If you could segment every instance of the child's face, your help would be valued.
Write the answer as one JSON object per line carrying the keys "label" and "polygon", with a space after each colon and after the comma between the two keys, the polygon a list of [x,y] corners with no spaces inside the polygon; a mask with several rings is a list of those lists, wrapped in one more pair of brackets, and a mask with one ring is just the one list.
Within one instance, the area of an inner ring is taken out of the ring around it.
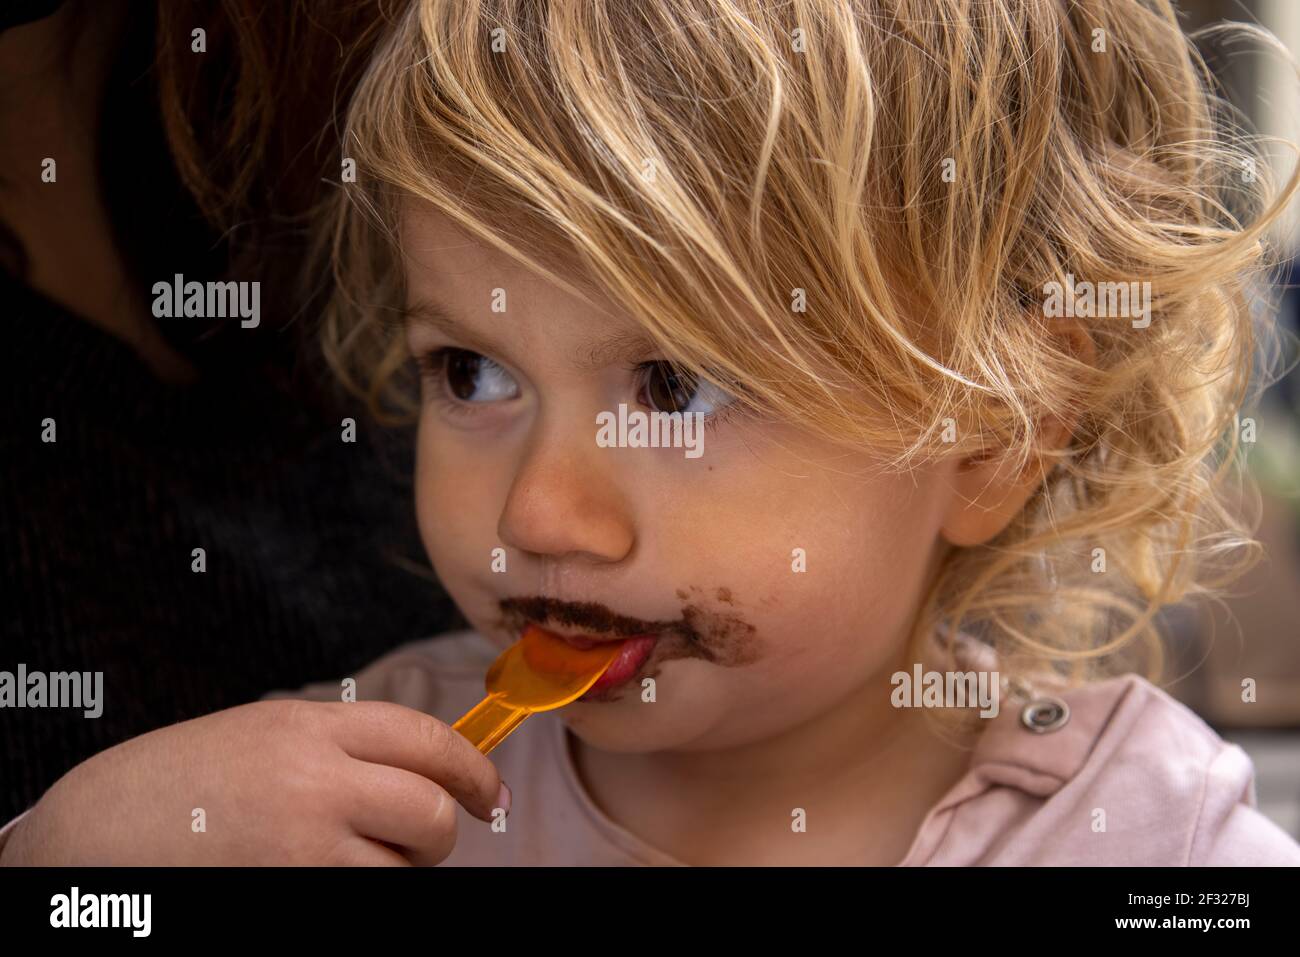
{"label": "child's face", "polygon": [[[529,619],[568,635],[652,632],[651,655],[632,680],[594,700],[580,700],[562,711],[573,730],[598,748],[631,751],[710,749],[762,739],[814,718],[860,691],[873,709],[887,703],[889,674],[904,666],[901,648],[929,575],[947,545],[941,532],[952,500],[950,464],[901,476],[860,477],[872,460],[865,454],[848,454],[789,425],[738,415],[709,426],[699,458],[679,448],[603,447],[597,443],[598,413],[662,409],[672,399],[689,412],[726,413],[726,394],[671,379],[630,319],[592,309],[438,215],[411,209],[403,227],[410,307],[436,302],[456,325],[452,330],[415,318],[408,325],[409,346],[415,356],[456,348],[447,362],[427,365],[418,440],[417,503],[422,536],[437,574],[472,624],[501,649],[513,642]],[[586,602],[650,624],[605,622]],[[654,677],[654,702],[643,701],[643,678]],[[505,291],[505,312],[491,310],[497,289]]]}

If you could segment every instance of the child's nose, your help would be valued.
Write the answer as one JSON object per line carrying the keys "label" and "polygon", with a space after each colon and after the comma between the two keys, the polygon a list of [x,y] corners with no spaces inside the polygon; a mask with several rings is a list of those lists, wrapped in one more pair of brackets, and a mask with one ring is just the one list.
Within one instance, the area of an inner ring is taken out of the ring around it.
{"label": "child's nose", "polygon": [[611,463],[600,461],[608,452],[593,445],[588,451],[544,437],[538,437],[523,459],[508,494],[498,525],[499,540],[513,548],[550,557],[578,557],[600,562],[617,562],[627,557],[633,549],[635,536],[630,507],[606,471]]}

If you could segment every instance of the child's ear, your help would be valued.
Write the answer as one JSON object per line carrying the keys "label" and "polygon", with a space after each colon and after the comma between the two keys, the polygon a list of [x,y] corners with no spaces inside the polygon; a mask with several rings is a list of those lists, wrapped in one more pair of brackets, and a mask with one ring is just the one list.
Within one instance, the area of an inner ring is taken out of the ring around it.
{"label": "child's ear", "polygon": [[[1044,480],[1048,466],[1037,450],[1023,469],[1017,470],[1005,457],[992,454],[970,456],[958,461],[950,477],[953,492],[940,531],[945,540],[956,546],[971,546],[985,543],[1001,532],[1021,510]],[[1038,419],[1039,450],[1054,450],[1064,448],[1070,443],[1076,421],[1074,416],[1049,414]],[[1053,331],[1077,359],[1090,367],[1095,363],[1095,349],[1091,336],[1077,321],[1063,321]]]}

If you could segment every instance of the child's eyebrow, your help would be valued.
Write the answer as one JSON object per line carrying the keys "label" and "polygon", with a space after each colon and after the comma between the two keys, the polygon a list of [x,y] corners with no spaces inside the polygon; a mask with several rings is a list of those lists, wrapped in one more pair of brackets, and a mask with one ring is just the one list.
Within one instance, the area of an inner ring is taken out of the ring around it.
{"label": "child's eyebrow", "polygon": [[403,325],[428,325],[450,337],[485,354],[493,349],[492,345],[456,320],[448,309],[439,303],[429,300],[422,300],[415,303],[407,303],[402,308],[400,314]]}
{"label": "child's eyebrow", "polygon": [[[574,351],[573,363],[579,371],[592,372],[618,362],[633,363],[648,361],[662,351],[649,336],[640,330],[616,332],[583,345]],[[401,311],[402,322],[430,325],[469,348],[487,355],[500,353],[499,345],[492,342],[456,320],[450,310],[439,303],[427,299],[405,305]]]}
{"label": "child's eyebrow", "polygon": [[662,351],[649,336],[639,331],[620,331],[583,346],[575,357],[575,363],[582,371],[595,371],[615,363],[632,364],[649,361]]}

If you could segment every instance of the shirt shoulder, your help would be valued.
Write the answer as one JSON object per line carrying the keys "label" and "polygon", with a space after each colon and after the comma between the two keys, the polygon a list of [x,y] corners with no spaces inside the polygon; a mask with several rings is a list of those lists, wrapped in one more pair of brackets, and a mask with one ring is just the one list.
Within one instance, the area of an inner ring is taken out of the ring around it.
{"label": "shirt shoulder", "polygon": [[1166,866],[1232,864],[1255,865],[1300,864],[1300,844],[1255,809],[1254,767],[1241,747],[1226,742],[1186,706],[1139,675],[1127,675],[1052,693],[1068,705],[1069,719],[1057,730],[1039,734],[1023,724],[1020,707],[1003,710],[981,736],[967,774],[927,817],[910,857],[923,855],[928,863]]}

